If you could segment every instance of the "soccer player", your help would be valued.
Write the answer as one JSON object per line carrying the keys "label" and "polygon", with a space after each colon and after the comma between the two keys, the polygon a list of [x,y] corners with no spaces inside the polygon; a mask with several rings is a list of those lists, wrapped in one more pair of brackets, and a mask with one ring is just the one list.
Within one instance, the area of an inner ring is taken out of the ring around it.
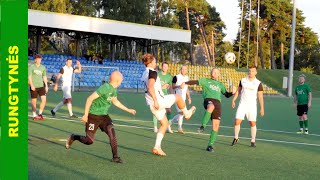
{"label": "soccer player", "polygon": [[117,140],[115,132],[112,121],[108,114],[109,108],[113,104],[120,109],[134,115],[137,113],[134,109],[129,109],[120,102],[117,98],[117,89],[121,84],[123,77],[121,73],[116,71],[111,74],[109,83],[106,83],[101,86],[87,98],[84,113],[82,120],[86,125],[86,136],[77,135],[73,134],[69,137],[66,143],[66,148],[70,149],[71,144],[76,140],[77,140],[86,145],[90,145],[94,142],[95,134],[98,128],[99,128],[108,135],[113,156],[112,162],[118,163],[122,163],[122,161],[118,155],[117,148]]}
{"label": "soccer player", "polygon": [[[191,98],[188,86],[185,82],[189,81],[189,77],[187,75],[188,70],[186,65],[183,65],[180,70],[180,74],[177,75],[173,77],[172,83],[172,89],[174,89],[175,94],[177,94],[181,95],[182,98],[185,102],[187,96],[188,98],[188,103],[191,104]],[[182,126],[183,122],[183,114],[176,104],[176,109],[178,113],[169,123],[168,130],[171,134],[172,133],[171,126],[173,123],[178,122],[178,133],[183,134],[184,134]]]}
{"label": "soccer player", "polygon": [[57,77],[56,82],[54,87],[54,91],[56,92],[58,88],[58,84],[61,77],[62,77],[63,81],[61,88],[63,92],[63,101],[57,104],[55,108],[51,110],[52,117],[53,116],[55,116],[56,112],[65,104],[67,104],[67,106],[69,113],[69,117],[72,118],[79,118],[73,114],[72,107],[72,98],[71,93],[72,79],[73,73],[81,73],[81,65],[80,61],[76,60],[77,69],[74,69],[72,66],[72,59],[69,59],[69,57],[66,61],[66,65],[60,69],[60,71]]}
{"label": "soccer player", "polygon": [[[232,91],[233,92],[227,92],[226,88],[222,82],[218,81],[218,77],[220,76],[220,72],[218,69],[214,68],[211,72],[211,79],[207,78],[201,78],[198,80],[191,80],[185,83],[185,84],[192,85],[196,84],[201,86],[203,90],[202,92],[204,100],[204,101],[203,105],[206,110],[203,120],[204,121],[203,124],[207,124],[210,118],[212,121],[212,129],[211,133],[206,150],[210,152],[214,152],[214,150],[213,145],[217,137],[219,129],[221,117],[221,94],[228,98],[232,96],[235,92],[236,90],[235,86]],[[208,116],[209,113],[209,118]]]}
{"label": "soccer player", "polygon": [[[159,72],[158,73],[160,80],[162,88],[164,95],[168,95],[169,94],[168,91],[171,87],[172,83],[172,77],[168,72],[169,64],[167,62],[163,62],[162,65],[162,70]],[[158,132],[157,123],[158,122],[157,118],[153,115],[154,131],[156,133]],[[170,120],[172,118],[171,115],[171,108],[166,108],[166,112],[168,120]]]}
{"label": "soccer player", "polygon": [[[43,116],[42,113],[46,104],[46,95],[48,91],[48,86],[46,74],[46,67],[40,63],[42,59],[41,55],[37,54],[36,56],[35,54],[35,63],[29,66],[28,73],[28,79],[30,87],[31,101],[33,120],[43,120]],[[41,100],[39,111],[38,115],[37,116],[36,109],[37,99],[38,95],[40,96]]]}
{"label": "soccer player", "polygon": [[166,156],[166,154],[161,148],[161,142],[165,134],[168,127],[168,120],[166,116],[166,108],[170,108],[175,102],[178,106],[180,110],[181,109],[184,115],[187,120],[191,118],[194,113],[196,109],[194,106],[187,110],[185,103],[180,95],[176,94],[164,95],[162,89],[160,79],[157,72],[155,71],[156,65],[156,60],[154,56],[150,54],[145,54],[142,58],[143,63],[145,64],[146,68],[141,78],[145,86],[145,95],[146,101],[153,115],[157,118],[161,125],[158,131],[154,148],[152,149],[153,154],[161,156]]}
{"label": "soccer player", "polygon": [[[297,111],[297,115],[299,118],[299,124],[300,128],[298,132],[296,133],[303,134],[308,134],[308,116],[307,118],[308,109],[311,107],[312,97],[311,89],[309,85],[305,83],[305,75],[303,74],[299,76],[299,84],[295,89],[294,102],[294,106],[296,106]],[[304,125],[304,129],[303,127]]]}
{"label": "soccer player", "polygon": [[256,147],[256,135],[257,129],[256,125],[257,111],[257,96],[260,104],[260,117],[264,116],[264,108],[263,91],[263,87],[260,81],[256,78],[257,70],[256,66],[250,66],[248,72],[248,76],[240,81],[237,92],[236,92],[232,101],[232,108],[235,108],[236,106],[235,102],[240,92],[240,101],[237,109],[234,126],[234,139],[231,145],[234,146],[238,142],[241,122],[246,117],[251,127],[251,147]]}

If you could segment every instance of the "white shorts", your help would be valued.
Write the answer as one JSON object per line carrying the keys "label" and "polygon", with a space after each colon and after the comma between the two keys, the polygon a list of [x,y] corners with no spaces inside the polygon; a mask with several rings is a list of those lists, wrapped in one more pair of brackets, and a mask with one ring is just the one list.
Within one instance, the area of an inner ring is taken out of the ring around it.
{"label": "white shorts", "polygon": [[63,96],[64,99],[71,99],[72,98],[71,93],[71,86],[62,86]]}
{"label": "white shorts", "polygon": [[236,119],[242,120],[246,117],[248,121],[256,121],[257,115],[257,105],[255,104],[253,105],[239,104],[236,114]]}
{"label": "white shorts", "polygon": [[165,117],[166,113],[166,108],[171,108],[171,106],[175,103],[176,99],[175,95],[171,94],[170,95],[166,95],[162,98],[159,98],[158,101],[159,105],[159,109],[157,110],[155,109],[153,105],[151,105],[149,106],[152,113],[159,121],[163,119]]}

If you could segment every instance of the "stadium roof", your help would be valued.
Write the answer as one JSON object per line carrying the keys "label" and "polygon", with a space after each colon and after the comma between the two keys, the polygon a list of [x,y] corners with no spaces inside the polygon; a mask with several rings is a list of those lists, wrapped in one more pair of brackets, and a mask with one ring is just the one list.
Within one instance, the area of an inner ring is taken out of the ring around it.
{"label": "stadium roof", "polygon": [[143,39],[150,39],[164,41],[168,41],[190,43],[191,41],[191,31],[155,26],[133,23],[131,23],[106,19],[74,15],[42,11],[28,9],[28,24],[34,26],[67,30],[96,33],[101,34],[105,34],[118,36],[131,37]]}

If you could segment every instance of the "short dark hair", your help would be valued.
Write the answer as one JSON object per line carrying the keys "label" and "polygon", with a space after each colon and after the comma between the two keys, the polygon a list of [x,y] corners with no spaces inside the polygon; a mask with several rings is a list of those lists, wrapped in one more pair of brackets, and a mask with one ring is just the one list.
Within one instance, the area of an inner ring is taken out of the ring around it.
{"label": "short dark hair", "polygon": [[67,58],[66,61],[71,60],[72,62],[72,59],[71,58]]}
{"label": "short dark hair", "polygon": [[169,63],[165,61],[165,62],[162,63],[162,66],[165,64],[169,65]]}
{"label": "short dark hair", "polygon": [[40,58],[41,60],[42,56],[40,54],[36,54],[34,57],[35,59]]}
{"label": "short dark hair", "polygon": [[146,66],[152,62],[155,58],[152,54],[145,54],[144,56],[143,54],[142,60],[145,65]]}
{"label": "short dark hair", "polygon": [[257,69],[257,66],[253,65],[249,67],[249,69],[253,69],[253,68]]}

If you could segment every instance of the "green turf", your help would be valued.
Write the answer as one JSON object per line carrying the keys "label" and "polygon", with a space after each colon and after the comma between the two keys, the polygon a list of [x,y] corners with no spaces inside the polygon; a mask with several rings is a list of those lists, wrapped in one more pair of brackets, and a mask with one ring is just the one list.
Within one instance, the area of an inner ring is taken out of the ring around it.
{"label": "green turf", "polygon": [[[235,179],[318,179],[320,175],[319,171],[320,127],[319,114],[320,99],[314,99],[313,106],[310,111],[309,116],[310,135],[299,135],[295,134],[298,124],[292,104],[292,99],[268,97],[265,98],[265,117],[259,118],[258,125],[259,130],[257,136],[257,148],[249,148],[250,140],[244,137],[250,137],[250,130],[247,122],[243,123],[240,135],[240,140],[238,146],[230,147],[233,131],[232,127],[235,110],[231,108],[230,99],[223,99],[223,113],[220,132],[215,145],[216,152],[210,153],[205,151],[211,126],[207,128],[204,135],[194,133],[200,122],[201,117],[204,111],[202,107],[202,97],[198,95],[193,95],[193,103],[198,108],[194,117],[189,121],[184,121],[184,128],[186,132],[191,132],[184,135],[174,134],[167,134],[163,141],[162,146],[168,156],[163,158],[150,154],[155,141],[155,135],[152,131],[151,115],[146,107],[143,94],[129,93],[120,93],[119,98],[126,106],[137,108],[137,115],[134,117],[112,106],[110,115],[114,120],[116,131],[118,137],[120,157],[124,160],[124,164],[116,164],[109,162],[112,156],[107,136],[102,131],[97,131],[95,142],[89,146],[76,142],[72,145],[72,149],[68,150],[64,149],[65,140],[72,133],[84,134],[84,125],[78,121],[67,121],[67,108],[63,107],[57,114],[57,119],[50,119],[50,111],[58,102],[61,98],[61,92],[55,93],[49,92],[48,101],[44,115],[48,118],[44,121],[34,121],[29,118],[29,179]],[[73,97],[74,114],[82,115],[85,99],[90,94],[83,92],[74,92]],[[266,140],[274,140],[278,142],[271,142]]]}
{"label": "green turf", "polygon": [[[283,81],[283,77],[288,77],[288,70],[274,70],[258,69],[258,71],[257,78],[269,86],[282,93],[286,95],[287,94],[286,90],[282,88]],[[314,97],[320,98],[320,76],[318,75],[307,73],[302,72],[298,71],[294,71],[293,76],[293,90],[298,84],[298,76],[304,73],[307,77],[306,78],[306,83],[307,83],[311,86],[313,98]],[[247,69],[240,69],[237,71],[247,72]]]}

